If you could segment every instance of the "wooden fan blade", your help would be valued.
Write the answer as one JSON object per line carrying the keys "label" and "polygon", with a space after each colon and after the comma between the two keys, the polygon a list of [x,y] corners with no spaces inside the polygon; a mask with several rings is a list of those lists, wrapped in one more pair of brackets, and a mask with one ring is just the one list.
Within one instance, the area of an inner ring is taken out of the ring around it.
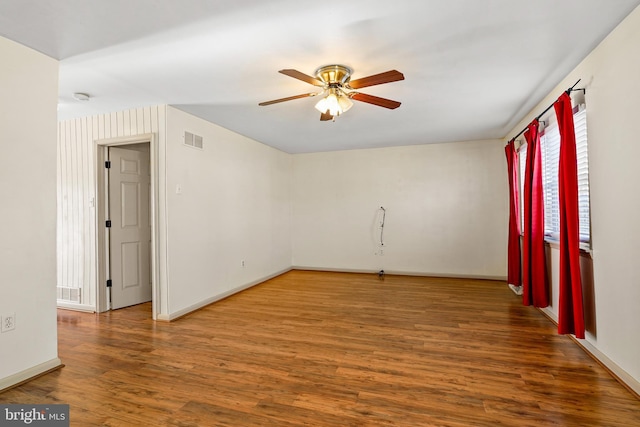
{"label": "wooden fan blade", "polygon": [[349,87],[356,89],[376,85],[402,80],[404,80],[404,75],[396,70],[391,70],[386,72],[362,78],[350,81],[348,84]]}
{"label": "wooden fan blade", "polygon": [[258,105],[260,106],[264,106],[271,105],[277,103],[293,100],[307,97],[311,97],[317,95],[317,93],[309,93],[307,94],[302,94],[288,97],[269,101],[259,103]]}
{"label": "wooden fan blade", "polygon": [[368,103],[390,109],[394,109],[398,108],[402,103],[388,99],[374,96],[361,93],[350,93],[349,97],[358,101]]}
{"label": "wooden fan blade", "polygon": [[313,85],[323,87],[324,83],[318,79],[303,73],[294,69],[284,69],[279,71],[281,73],[290,77],[292,77],[305,82]]}
{"label": "wooden fan blade", "polygon": [[321,113],[320,120],[321,121],[328,121],[333,120],[333,116],[330,114],[328,109],[325,113]]}

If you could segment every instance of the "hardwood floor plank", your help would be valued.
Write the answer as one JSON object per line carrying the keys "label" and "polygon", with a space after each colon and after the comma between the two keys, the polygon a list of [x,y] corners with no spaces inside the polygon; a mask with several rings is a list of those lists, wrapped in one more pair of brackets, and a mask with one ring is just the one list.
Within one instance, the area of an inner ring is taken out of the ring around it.
{"label": "hardwood floor plank", "polygon": [[557,336],[556,327],[537,310],[523,306],[502,281],[392,276],[379,280],[377,275],[292,271],[172,322],[152,322],[149,303],[98,315],[60,310],[58,314],[59,354],[66,367],[1,394],[1,403],[70,403],[72,426],[369,426],[536,426],[640,426],[640,402],[566,336]]}

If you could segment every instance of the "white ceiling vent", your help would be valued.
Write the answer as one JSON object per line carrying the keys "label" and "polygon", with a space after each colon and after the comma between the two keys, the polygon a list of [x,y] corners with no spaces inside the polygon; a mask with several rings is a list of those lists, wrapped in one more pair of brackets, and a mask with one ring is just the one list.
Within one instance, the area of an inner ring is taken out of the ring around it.
{"label": "white ceiling vent", "polygon": [[203,149],[203,140],[202,136],[196,135],[189,132],[185,131],[184,140],[184,144],[191,147],[201,149]]}

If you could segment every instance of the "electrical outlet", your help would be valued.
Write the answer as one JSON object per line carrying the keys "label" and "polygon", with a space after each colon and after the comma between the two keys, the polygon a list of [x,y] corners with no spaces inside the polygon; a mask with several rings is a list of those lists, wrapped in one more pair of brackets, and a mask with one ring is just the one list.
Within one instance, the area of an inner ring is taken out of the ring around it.
{"label": "electrical outlet", "polygon": [[3,316],[2,315],[1,322],[1,332],[7,332],[15,329],[15,313],[12,314]]}
{"label": "electrical outlet", "polygon": [[245,260],[241,260],[241,267],[245,267]]}

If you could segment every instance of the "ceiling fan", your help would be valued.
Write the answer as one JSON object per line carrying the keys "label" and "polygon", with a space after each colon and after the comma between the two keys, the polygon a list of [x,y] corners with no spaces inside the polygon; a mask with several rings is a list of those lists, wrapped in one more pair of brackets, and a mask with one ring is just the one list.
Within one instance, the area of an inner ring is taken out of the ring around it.
{"label": "ceiling fan", "polygon": [[354,91],[361,88],[403,80],[405,75],[396,70],[392,70],[351,81],[353,70],[343,65],[328,65],[316,69],[314,77],[293,69],[283,69],[278,72],[321,88],[321,92],[307,93],[259,103],[259,107],[297,99],[322,95],[322,99],[314,106],[321,112],[320,121],[334,120],[338,116],[350,109],[353,104],[351,99],[391,109],[397,108],[402,104],[399,102]]}

